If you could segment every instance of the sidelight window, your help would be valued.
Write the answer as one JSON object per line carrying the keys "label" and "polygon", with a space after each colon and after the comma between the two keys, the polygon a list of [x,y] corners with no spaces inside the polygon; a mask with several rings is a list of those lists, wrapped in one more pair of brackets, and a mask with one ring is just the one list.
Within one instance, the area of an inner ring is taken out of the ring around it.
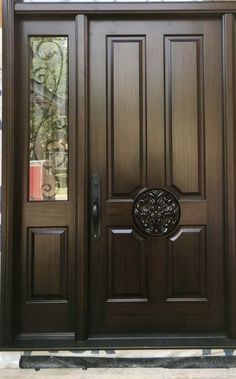
{"label": "sidelight window", "polygon": [[60,36],[33,36],[29,38],[30,52],[29,121],[30,134],[29,137],[29,200],[33,201],[46,200],[68,200],[68,37]]}

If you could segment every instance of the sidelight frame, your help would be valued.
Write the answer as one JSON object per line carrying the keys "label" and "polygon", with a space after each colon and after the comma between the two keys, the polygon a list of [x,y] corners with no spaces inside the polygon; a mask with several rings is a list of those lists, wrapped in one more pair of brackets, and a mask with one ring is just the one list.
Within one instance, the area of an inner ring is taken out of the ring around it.
{"label": "sidelight frame", "polygon": [[[3,0],[3,105],[2,194],[2,238],[0,296],[0,349],[13,350],[21,348],[28,349],[68,348],[72,349],[97,348],[136,348],[153,347],[172,348],[221,347],[236,347],[236,203],[236,176],[235,103],[235,37],[236,1],[219,1],[176,3],[139,3],[24,3],[20,1]],[[88,106],[87,102],[88,88],[88,18],[99,16],[136,16],[140,15],[164,17],[217,17],[222,20],[223,106],[224,176],[225,244],[225,271],[226,293],[227,335],[203,335],[199,334],[183,336],[164,335],[154,335],[150,337],[122,338],[87,339],[87,294],[88,280],[87,276],[88,254],[88,247],[87,243],[89,230],[88,221],[88,151],[87,144]],[[77,181],[78,198],[81,205],[78,212],[77,223],[77,240],[76,245],[80,253],[77,258],[78,276],[76,285],[78,297],[77,302],[77,340],[63,339],[59,336],[56,340],[48,336],[43,340],[37,335],[34,340],[28,339],[14,341],[12,296],[13,270],[13,247],[14,229],[13,214],[14,166],[14,131],[15,103],[14,86],[15,82],[14,63],[15,46],[14,41],[15,22],[20,18],[40,16],[42,20],[55,17],[63,19],[65,15],[74,17],[76,23],[77,53],[77,61],[79,68],[77,72],[77,101],[79,105],[77,113],[77,122],[80,126],[78,131],[77,148],[81,155],[77,157],[78,176]]]}

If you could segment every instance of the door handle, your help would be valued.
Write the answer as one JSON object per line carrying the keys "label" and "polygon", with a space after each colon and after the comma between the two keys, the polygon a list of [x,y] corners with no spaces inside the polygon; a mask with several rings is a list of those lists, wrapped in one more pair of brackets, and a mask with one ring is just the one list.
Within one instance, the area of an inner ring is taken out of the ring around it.
{"label": "door handle", "polygon": [[99,240],[101,236],[101,181],[99,176],[97,175],[93,175],[91,179],[91,237],[96,240]]}
{"label": "door handle", "polygon": [[98,235],[99,221],[99,207],[97,201],[95,200],[92,206],[92,236],[94,239],[98,239]]}

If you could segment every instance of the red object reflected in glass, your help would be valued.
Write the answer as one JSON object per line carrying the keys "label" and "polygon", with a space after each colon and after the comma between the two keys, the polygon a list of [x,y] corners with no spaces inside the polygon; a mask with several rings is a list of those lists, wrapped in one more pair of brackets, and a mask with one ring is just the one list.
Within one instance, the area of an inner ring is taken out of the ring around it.
{"label": "red object reflected in glass", "polygon": [[30,161],[30,168],[29,179],[30,177],[29,189],[30,193],[29,194],[29,199],[32,200],[43,200],[42,188],[43,180],[43,167],[42,162],[38,161]]}

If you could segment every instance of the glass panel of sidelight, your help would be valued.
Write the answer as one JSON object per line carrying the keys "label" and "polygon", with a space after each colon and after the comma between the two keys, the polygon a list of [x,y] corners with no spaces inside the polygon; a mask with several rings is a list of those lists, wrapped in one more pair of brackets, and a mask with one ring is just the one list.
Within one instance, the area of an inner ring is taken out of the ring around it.
{"label": "glass panel of sidelight", "polygon": [[30,50],[30,56],[29,123],[30,132],[29,141],[29,201],[62,200],[68,200],[68,37],[62,36],[32,36],[29,38]]}

